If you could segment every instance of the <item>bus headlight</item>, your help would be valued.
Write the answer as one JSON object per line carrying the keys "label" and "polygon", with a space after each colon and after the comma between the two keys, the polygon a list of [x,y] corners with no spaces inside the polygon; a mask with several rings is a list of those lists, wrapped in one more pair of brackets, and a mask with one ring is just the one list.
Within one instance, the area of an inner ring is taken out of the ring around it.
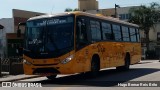
{"label": "bus headlight", "polygon": [[60,63],[65,64],[69,62],[73,59],[73,55],[70,56],[63,60],[62,61],[62,62]]}
{"label": "bus headlight", "polygon": [[33,65],[31,63],[26,60],[23,60],[23,63],[29,65]]}

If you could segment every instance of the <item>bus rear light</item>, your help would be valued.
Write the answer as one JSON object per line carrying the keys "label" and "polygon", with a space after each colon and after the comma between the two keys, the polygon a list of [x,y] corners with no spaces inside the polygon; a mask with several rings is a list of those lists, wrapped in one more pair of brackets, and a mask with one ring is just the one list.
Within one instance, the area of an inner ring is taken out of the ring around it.
{"label": "bus rear light", "polygon": [[69,62],[73,59],[73,55],[70,56],[63,60],[62,61],[62,62],[60,63],[65,64]]}

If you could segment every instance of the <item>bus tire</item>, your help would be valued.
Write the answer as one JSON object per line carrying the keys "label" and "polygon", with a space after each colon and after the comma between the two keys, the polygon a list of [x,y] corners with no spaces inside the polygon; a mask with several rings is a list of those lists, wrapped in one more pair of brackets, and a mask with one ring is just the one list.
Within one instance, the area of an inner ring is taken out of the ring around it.
{"label": "bus tire", "polygon": [[98,55],[94,55],[96,56],[93,56],[91,63],[91,72],[90,70],[91,77],[95,77],[99,74],[100,66],[100,59]]}
{"label": "bus tire", "polygon": [[57,75],[49,75],[51,76],[46,76],[48,79],[53,80],[55,79]]}
{"label": "bus tire", "polygon": [[125,65],[123,66],[116,67],[116,69],[121,71],[121,70],[125,71],[130,69],[130,57],[129,53],[127,53],[125,59]]}

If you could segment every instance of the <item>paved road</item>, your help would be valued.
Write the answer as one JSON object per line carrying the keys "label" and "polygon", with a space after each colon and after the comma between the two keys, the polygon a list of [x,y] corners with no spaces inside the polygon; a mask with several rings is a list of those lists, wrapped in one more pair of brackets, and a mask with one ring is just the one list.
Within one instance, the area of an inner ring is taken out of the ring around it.
{"label": "paved road", "polygon": [[[160,62],[156,60],[148,61],[143,61],[138,64],[134,65],[132,65],[130,70],[128,71],[118,71],[114,68],[112,68],[104,70],[101,71],[99,76],[98,77],[93,79],[94,78],[88,78],[90,77],[86,75],[84,76],[83,74],[64,76],[62,75],[58,76],[58,78],[53,81],[49,80],[45,77],[36,78],[32,79],[22,80],[21,81],[38,83],[42,83],[42,86],[48,87],[46,86],[53,87],[55,88],[47,88],[50,90],[67,90],[84,89],[86,88],[84,87],[89,87],[85,89],[92,89],[94,90],[98,89],[100,90],[108,88],[108,86],[111,87],[115,87],[113,88],[109,88],[112,90],[119,89],[128,90],[128,88],[131,89],[135,90],[135,88],[131,87],[123,88],[125,87],[117,87],[118,82],[119,84],[121,83],[123,84],[127,82],[130,83],[134,83],[138,81],[144,81],[148,81],[147,83],[149,83],[149,82],[154,83],[153,85],[157,84],[157,82],[156,83],[154,82],[153,81],[159,81],[159,86],[160,84]],[[160,87],[143,87],[140,89],[144,90],[148,90],[153,89],[151,90],[156,90],[160,89]],[[147,82],[142,82],[142,83],[143,84]],[[139,82],[137,83],[141,83],[141,82]],[[41,90],[40,88],[39,90]]]}

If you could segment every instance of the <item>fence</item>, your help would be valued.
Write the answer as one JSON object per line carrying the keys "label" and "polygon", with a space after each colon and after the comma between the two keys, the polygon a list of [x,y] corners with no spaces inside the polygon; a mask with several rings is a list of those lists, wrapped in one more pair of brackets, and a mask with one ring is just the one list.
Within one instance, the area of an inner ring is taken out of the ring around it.
{"label": "fence", "polygon": [[9,65],[10,67],[9,63],[10,65],[10,60],[8,59],[2,59],[1,62],[1,72],[9,72],[10,70],[8,69],[10,69]]}
{"label": "fence", "polygon": [[23,64],[22,60],[24,59],[20,58],[8,58],[6,59],[2,59],[1,62],[1,72],[7,72],[11,75],[23,74]]}

